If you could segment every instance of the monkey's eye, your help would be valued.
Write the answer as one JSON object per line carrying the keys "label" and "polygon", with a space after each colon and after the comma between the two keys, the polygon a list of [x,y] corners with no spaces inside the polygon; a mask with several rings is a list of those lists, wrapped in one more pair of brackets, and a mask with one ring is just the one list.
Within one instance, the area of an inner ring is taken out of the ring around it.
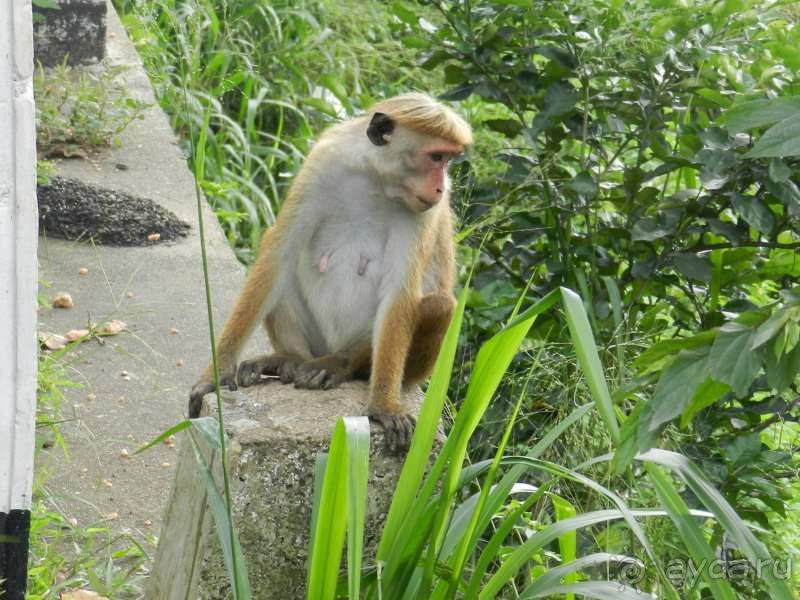
{"label": "monkey's eye", "polygon": [[443,161],[445,157],[443,153],[439,152],[434,152],[429,155],[432,161],[438,163]]}

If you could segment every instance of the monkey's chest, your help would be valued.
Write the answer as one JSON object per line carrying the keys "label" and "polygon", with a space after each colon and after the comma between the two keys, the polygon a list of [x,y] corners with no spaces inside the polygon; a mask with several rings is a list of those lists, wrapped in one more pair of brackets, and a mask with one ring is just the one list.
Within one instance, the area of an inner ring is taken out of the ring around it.
{"label": "monkey's chest", "polygon": [[327,351],[334,352],[341,350],[371,334],[381,297],[382,283],[388,270],[392,269],[391,262],[386,260],[386,231],[381,227],[370,228],[368,223],[361,227],[346,223],[337,222],[324,225],[313,235],[308,245],[299,256],[298,281],[304,301],[315,323]]}

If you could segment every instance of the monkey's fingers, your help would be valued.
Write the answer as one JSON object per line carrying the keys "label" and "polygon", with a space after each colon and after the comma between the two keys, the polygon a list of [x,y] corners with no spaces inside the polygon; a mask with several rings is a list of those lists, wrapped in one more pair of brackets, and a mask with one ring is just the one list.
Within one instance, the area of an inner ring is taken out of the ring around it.
{"label": "monkey's fingers", "polygon": [[295,387],[302,389],[317,389],[328,390],[336,387],[348,379],[351,373],[345,369],[320,360],[309,361],[299,366],[294,376]]}
{"label": "monkey's fingers", "polygon": [[386,444],[390,451],[397,454],[406,452],[410,446],[416,422],[415,418],[408,414],[399,414],[395,415],[386,413],[374,413],[369,415],[370,419],[378,423],[383,427]]}
{"label": "monkey's fingers", "polygon": [[263,359],[255,359],[242,362],[239,367],[236,378],[235,378],[239,386],[244,387],[249,387],[254,385],[260,381],[264,368]]}

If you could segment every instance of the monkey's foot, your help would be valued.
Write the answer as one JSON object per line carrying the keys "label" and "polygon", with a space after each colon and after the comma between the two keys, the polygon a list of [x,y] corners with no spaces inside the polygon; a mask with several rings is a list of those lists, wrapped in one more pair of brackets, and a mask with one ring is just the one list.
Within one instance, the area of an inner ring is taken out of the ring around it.
{"label": "monkey's foot", "polygon": [[[189,418],[199,418],[203,403],[203,396],[215,390],[215,382],[202,379],[194,385],[190,393],[190,398],[188,408]],[[220,376],[220,387],[227,387],[232,391],[237,391],[237,383],[234,373],[222,373]]]}
{"label": "monkey's foot", "polygon": [[281,383],[289,383],[294,381],[296,368],[303,362],[300,358],[291,355],[273,354],[242,362],[239,367],[237,377],[238,384],[242,387],[248,387],[259,383],[262,375],[268,375],[279,376]]}
{"label": "monkey's foot", "polygon": [[386,443],[389,450],[395,453],[399,453],[406,452],[410,446],[416,422],[415,418],[408,414],[399,414],[377,413],[378,412],[369,414],[370,420],[377,422],[383,427]]}
{"label": "monkey's foot", "polygon": [[295,387],[302,389],[331,389],[352,378],[353,374],[348,361],[345,357],[332,355],[323,357],[302,363],[296,370],[294,379]]}

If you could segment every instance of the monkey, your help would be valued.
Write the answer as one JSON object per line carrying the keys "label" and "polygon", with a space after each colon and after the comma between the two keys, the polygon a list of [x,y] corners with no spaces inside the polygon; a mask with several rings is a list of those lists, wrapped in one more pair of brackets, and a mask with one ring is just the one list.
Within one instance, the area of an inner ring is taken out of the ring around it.
{"label": "monkey", "polygon": [[[454,309],[455,259],[448,165],[472,143],[472,130],[466,121],[451,109],[422,93],[409,93],[380,101],[361,116],[332,125],[314,144],[292,184],[274,225],[264,232],[257,256],[219,339],[217,350],[221,384],[233,389],[254,385],[267,375],[306,389],[330,389],[350,379],[369,378],[368,416],[384,428],[387,445],[398,451],[408,447],[416,422],[399,399],[404,386],[422,382],[430,374]],[[258,323],[263,323],[274,353],[239,363],[239,351]],[[204,395],[213,390],[213,368],[210,364],[190,392],[189,417],[198,417]]]}

